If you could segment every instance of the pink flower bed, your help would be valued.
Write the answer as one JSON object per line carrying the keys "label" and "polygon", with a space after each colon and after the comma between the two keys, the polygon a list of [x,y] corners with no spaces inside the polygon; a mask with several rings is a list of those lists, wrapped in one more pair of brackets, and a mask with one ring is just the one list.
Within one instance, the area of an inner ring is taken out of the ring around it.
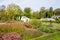
{"label": "pink flower bed", "polygon": [[7,33],[0,33],[0,40],[20,40],[21,37],[20,34],[19,34],[15,32],[11,32]]}

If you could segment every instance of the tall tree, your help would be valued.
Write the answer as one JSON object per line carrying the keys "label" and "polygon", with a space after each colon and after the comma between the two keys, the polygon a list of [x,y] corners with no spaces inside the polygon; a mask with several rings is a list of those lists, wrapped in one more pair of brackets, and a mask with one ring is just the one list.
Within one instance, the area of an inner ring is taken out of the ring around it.
{"label": "tall tree", "polygon": [[29,17],[27,18],[31,18],[31,8],[27,7],[24,9],[24,16]]}
{"label": "tall tree", "polygon": [[60,8],[58,8],[54,10],[54,14],[56,15],[60,15]]}
{"label": "tall tree", "polygon": [[45,7],[41,7],[39,14],[40,19],[41,18],[45,18],[46,16],[46,11]]}
{"label": "tall tree", "polygon": [[34,19],[39,19],[39,13],[40,12],[36,11],[32,13],[34,14],[32,15]]}
{"label": "tall tree", "polygon": [[6,14],[12,19],[14,19],[20,16],[21,16],[22,11],[20,7],[18,6],[20,5],[13,4],[9,4],[6,9]]}
{"label": "tall tree", "polygon": [[50,19],[53,15],[53,7],[51,7],[49,8],[47,14],[48,12],[48,16]]}

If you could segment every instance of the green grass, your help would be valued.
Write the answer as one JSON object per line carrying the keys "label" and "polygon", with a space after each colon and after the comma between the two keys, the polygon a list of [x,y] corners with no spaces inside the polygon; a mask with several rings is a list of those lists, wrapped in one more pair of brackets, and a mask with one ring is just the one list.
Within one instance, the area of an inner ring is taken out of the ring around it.
{"label": "green grass", "polygon": [[58,33],[53,33],[45,35],[32,39],[30,40],[60,40],[60,32],[56,32]]}

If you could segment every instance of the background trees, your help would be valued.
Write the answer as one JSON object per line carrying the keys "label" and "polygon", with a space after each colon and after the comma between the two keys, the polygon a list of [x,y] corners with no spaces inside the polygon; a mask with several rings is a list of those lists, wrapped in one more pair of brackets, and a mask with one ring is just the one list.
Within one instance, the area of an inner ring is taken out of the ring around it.
{"label": "background trees", "polygon": [[32,14],[33,17],[31,18],[38,19],[39,19],[39,13],[40,12],[36,11],[32,13],[33,15]]}
{"label": "background trees", "polygon": [[11,19],[15,19],[20,16],[21,16],[22,11],[20,7],[18,6],[20,5],[13,4],[9,4],[6,9],[6,15]]}
{"label": "background trees", "polygon": [[29,18],[34,19],[46,18],[50,18],[55,15],[60,15],[60,8],[57,8],[53,10],[53,7],[51,7],[48,9],[44,8],[46,7],[41,7],[40,11],[32,11],[30,7],[25,7],[23,11],[22,10],[19,5],[15,4],[9,4],[6,8],[5,5],[0,6],[0,20],[6,20],[4,21],[11,20],[18,20],[19,16],[21,20],[21,16],[25,16]]}
{"label": "background trees", "polygon": [[41,18],[45,18],[46,16],[46,11],[45,7],[41,7],[39,14],[40,19]]}
{"label": "background trees", "polygon": [[27,7],[24,9],[24,16],[29,17],[27,18],[31,18],[31,8]]}
{"label": "background trees", "polygon": [[53,9],[54,8],[50,7],[47,12],[49,18],[51,18],[53,15]]}
{"label": "background trees", "polygon": [[54,10],[54,15],[60,15],[60,8],[58,8]]}

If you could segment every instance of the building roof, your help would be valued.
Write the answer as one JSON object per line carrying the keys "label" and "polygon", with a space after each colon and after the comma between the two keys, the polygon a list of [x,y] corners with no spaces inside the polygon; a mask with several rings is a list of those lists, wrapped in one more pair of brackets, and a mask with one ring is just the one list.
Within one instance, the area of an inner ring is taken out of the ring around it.
{"label": "building roof", "polygon": [[60,15],[54,15],[56,16],[52,16],[51,18],[60,18]]}
{"label": "building roof", "polygon": [[49,20],[54,21],[56,20],[52,18],[51,18],[42,18],[39,20],[44,21],[51,21]]}

